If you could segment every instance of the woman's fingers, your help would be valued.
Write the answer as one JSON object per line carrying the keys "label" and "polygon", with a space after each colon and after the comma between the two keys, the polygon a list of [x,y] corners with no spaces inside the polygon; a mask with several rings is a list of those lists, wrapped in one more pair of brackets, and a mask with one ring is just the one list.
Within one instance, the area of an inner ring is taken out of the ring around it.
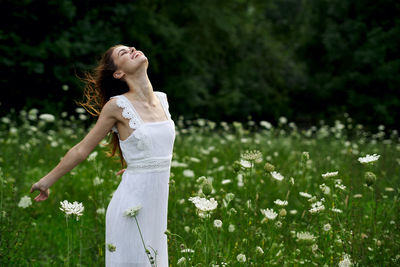
{"label": "woman's fingers", "polygon": [[126,169],[123,169],[119,171],[115,174],[118,175],[119,175],[123,173]]}

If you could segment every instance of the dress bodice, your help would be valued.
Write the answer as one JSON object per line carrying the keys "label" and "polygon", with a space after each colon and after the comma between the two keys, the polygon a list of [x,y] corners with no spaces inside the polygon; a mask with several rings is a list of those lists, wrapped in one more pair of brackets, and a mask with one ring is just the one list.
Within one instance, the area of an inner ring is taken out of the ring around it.
{"label": "dress bodice", "polygon": [[[129,120],[129,126],[134,130],[126,140],[119,140],[122,154],[127,164],[127,171],[138,172],[145,172],[162,171],[170,168],[172,158],[173,146],[175,138],[175,124],[169,112],[169,107],[166,94],[164,92],[154,91],[157,96],[168,119],[168,120],[153,122],[144,122],[130,101],[123,95],[117,95],[110,98],[116,98],[116,105],[121,108],[123,117]],[[112,130],[118,134],[115,125]]]}

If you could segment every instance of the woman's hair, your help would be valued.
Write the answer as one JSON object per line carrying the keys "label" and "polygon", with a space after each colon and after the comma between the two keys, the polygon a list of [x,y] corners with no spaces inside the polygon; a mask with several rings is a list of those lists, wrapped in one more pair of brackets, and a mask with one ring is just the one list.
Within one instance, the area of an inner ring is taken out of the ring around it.
{"label": "woman's hair", "polygon": [[[117,66],[111,56],[115,48],[121,45],[116,45],[109,48],[102,56],[96,68],[89,72],[84,73],[84,77],[81,79],[85,82],[84,95],[85,99],[84,102],[76,102],[88,111],[93,116],[99,116],[103,107],[109,99],[113,96],[125,93],[130,90],[127,83],[119,79],[113,78],[113,73],[117,70]],[[112,152],[107,155],[111,157],[114,156],[118,147],[119,157],[120,155],[121,166],[124,167],[125,163],[119,143],[119,139],[117,134],[113,131],[111,141],[109,144]]]}

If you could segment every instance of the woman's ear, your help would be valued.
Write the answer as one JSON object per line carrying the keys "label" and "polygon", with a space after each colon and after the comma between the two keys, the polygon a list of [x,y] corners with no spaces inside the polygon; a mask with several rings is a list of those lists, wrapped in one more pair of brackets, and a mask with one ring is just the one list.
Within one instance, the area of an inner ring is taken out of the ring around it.
{"label": "woman's ear", "polygon": [[122,71],[118,70],[119,71],[115,71],[113,74],[113,77],[116,79],[121,79],[123,76],[124,75]]}

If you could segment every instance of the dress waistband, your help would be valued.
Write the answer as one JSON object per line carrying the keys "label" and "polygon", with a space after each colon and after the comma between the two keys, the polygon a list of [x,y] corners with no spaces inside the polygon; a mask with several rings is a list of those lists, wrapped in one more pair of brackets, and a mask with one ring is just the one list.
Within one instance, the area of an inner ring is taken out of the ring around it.
{"label": "dress waistband", "polygon": [[135,173],[143,173],[158,172],[168,170],[171,166],[172,155],[164,157],[155,157],[147,158],[142,160],[138,160],[126,163],[128,164],[126,171],[132,172]]}

